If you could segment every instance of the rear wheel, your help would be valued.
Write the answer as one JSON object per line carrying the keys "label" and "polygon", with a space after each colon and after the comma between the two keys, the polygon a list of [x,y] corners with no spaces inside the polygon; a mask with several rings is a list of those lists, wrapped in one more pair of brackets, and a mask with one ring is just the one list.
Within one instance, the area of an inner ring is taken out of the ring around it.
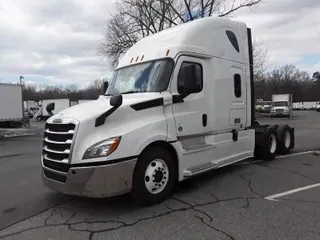
{"label": "rear wheel", "polygon": [[285,126],[281,126],[277,129],[278,143],[278,152],[282,154],[286,154],[290,152],[291,148],[290,149],[291,145],[292,138],[290,128],[288,125],[283,125]]}
{"label": "rear wheel", "polygon": [[135,202],[140,205],[153,205],[161,202],[171,195],[173,189],[176,182],[177,176],[176,166],[173,159],[171,155],[167,150],[160,147],[152,147],[142,154],[135,168],[133,180],[132,195]]}
{"label": "rear wheel", "polygon": [[254,152],[255,157],[265,160],[272,160],[276,157],[278,146],[277,133],[275,129],[270,127],[266,129],[263,135],[260,143],[255,148],[255,154]]}

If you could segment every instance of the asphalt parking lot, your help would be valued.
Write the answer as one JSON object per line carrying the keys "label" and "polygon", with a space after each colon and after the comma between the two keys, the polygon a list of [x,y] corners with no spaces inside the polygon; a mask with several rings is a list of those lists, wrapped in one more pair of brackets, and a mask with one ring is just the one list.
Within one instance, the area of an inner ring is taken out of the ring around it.
{"label": "asphalt parking lot", "polygon": [[264,118],[258,119],[261,123],[280,124],[288,123],[296,128],[296,148],[293,155],[281,156],[276,160],[268,162],[256,160],[247,161],[214,171],[178,184],[173,196],[165,202],[151,207],[143,208],[133,205],[130,194],[110,199],[92,199],[64,196],[43,187],[41,180],[39,158],[41,146],[41,136],[37,135],[12,138],[0,141],[0,189],[1,193],[0,204],[0,239],[161,239],[306,239],[320,239],[320,156],[307,151],[320,148],[320,112],[296,112],[293,120]]}

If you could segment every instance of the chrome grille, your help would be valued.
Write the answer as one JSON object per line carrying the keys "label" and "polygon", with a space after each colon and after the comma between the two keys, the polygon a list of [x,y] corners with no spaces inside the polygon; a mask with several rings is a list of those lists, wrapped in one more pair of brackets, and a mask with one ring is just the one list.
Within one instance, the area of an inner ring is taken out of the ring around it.
{"label": "chrome grille", "polygon": [[[49,178],[61,182],[65,182],[66,176],[69,169],[73,146],[78,125],[78,122],[73,120],[63,119],[62,123],[52,123],[50,122],[46,123],[44,133],[42,155],[42,162],[44,170],[44,175]],[[60,180],[64,179],[64,181]]]}
{"label": "chrome grille", "polygon": [[277,114],[278,113],[280,113],[284,112],[284,109],[276,109]]}

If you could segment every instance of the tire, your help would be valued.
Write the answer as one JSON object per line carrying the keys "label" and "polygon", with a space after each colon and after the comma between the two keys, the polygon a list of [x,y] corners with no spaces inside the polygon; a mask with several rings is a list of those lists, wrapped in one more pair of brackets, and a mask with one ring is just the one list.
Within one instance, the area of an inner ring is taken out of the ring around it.
{"label": "tire", "polygon": [[278,152],[282,154],[286,154],[290,152],[291,148],[290,149],[291,145],[292,138],[290,128],[288,125],[283,125],[285,126],[279,126],[277,130],[278,144]]}
{"label": "tire", "polygon": [[278,146],[277,133],[275,129],[271,127],[268,127],[263,134],[262,139],[261,137],[261,142],[256,145],[255,148],[254,156],[263,160],[272,160],[276,157],[277,151]]}
{"label": "tire", "polygon": [[173,157],[166,149],[159,147],[152,147],[142,154],[139,159],[134,170],[132,191],[131,193],[133,197],[135,203],[139,205],[146,206],[154,205],[163,201],[171,195],[175,185],[177,178],[176,164],[175,163]]}

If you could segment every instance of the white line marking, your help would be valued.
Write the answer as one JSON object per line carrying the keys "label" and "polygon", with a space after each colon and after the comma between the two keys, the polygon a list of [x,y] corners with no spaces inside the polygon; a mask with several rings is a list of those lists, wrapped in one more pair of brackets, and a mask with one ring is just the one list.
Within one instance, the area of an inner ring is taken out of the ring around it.
{"label": "white line marking", "polygon": [[276,194],[266,197],[265,198],[266,200],[275,201],[279,201],[275,199],[283,196],[292,194],[298,192],[313,188],[318,187],[320,186],[320,183],[316,183],[318,184],[309,185],[307,186],[294,189],[284,192]]}
{"label": "white line marking", "polygon": [[307,152],[302,152],[290,154],[276,157],[275,159],[279,159],[287,157],[297,156],[307,154],[313,153],[313,151],[305,151]]}

